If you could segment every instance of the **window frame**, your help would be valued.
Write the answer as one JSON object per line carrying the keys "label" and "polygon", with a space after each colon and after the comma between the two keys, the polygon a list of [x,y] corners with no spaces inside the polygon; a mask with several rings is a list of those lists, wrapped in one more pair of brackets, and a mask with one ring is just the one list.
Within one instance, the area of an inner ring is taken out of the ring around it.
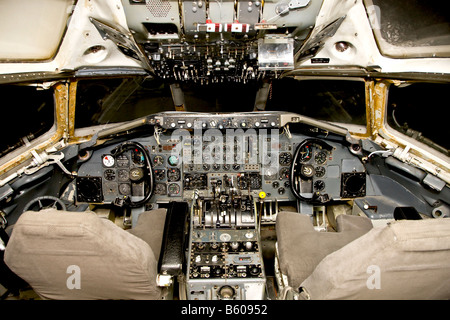
{"label": "window frame", "polygon": [[[54,112],[54,122],[51,128],[45,133],[31,141],[29,145],[22,146],[0,158],[0,178],[11,170],[25,165],[34,157],[33,153],[36,152],[38,154],[54,146],[62,140],[64,141],[61,147],[65,144],[65,141],[68,136],[68,84],[61,82],[51,83],[51,90],[53,90]],[[33,84],[38,86],[43,84]]]}

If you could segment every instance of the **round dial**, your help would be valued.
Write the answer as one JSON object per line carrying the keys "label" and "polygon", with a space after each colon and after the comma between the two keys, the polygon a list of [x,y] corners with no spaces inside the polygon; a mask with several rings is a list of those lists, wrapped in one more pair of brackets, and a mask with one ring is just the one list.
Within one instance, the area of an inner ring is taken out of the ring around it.
{"label": "round dial", "polygon": [[131,186],[128,184],[120,184],[119,187],[119,192],[123,195],[130,195],[131,193]]}
{"label": "round dial", "polygon": [[162,156],[158,155],[153,158],[153,165],[156,166],[160,166],[164,164],[164,158]]}
{"label": "round dial", "polygon": [[263,171],[265,179],[270,180],[276,179],[277,177],[277,170],[273,167],[265,167],[267,168],[263,168]]}
{"label": "round dial", "polygon": [[155,186],[155,188],[154,193],[156,194],[163,195],[167,193],[166,186],[165,184],[161,183],[157,183]]}
{"label": "round dial", "polygon": [[178,195],[180,192],[180,186],[178,184],[174,183],[170,184],[169,183],[168,190],[169,195]]}
{"label": "round dial", "polygon": [[109,181],[113,181],[115,179],[116,175],[115,171],[113,170],[115,169],[106,169],[104,172],[104,178]]}
{"label": "round dial", "polygon": [[181,176],[180,170],[177,168],[170,168],[172,169],[168,169],[167,176],[168,177],[168,181],[179,181]]}
{"label": "round dial", "polygon": [[288,179],[289,177],[289,173],[290,175],[289,170],[290,172],[289,168],[285,167],[284,167],[280,169],[279,173],[280,179]]}
{"label": "round dial", "polygon": [[287,152],[284,152],[279,155],[279,161],[280,165],[289,165],[291,163],[292,159],[292,154]]}
{"label": "round dial", "polygon": [[154,172],[154,176],[156,181],[160,181],[165,179],[166,173],[165,169],[155,169]]}
{"label": "round dial", "polygon": [[323,164],[325,163],[327,159],[327,155],[326,152],[322,151],[321,151],[317,153],[315,157],[315,162],[318,164]]}
{"label": "round dial", "polygon": [[317,180],[314,184],[314,189],[317,191],[321,191],[325,189],[325,182],[322,180]]}
{"label": "round dial", "polygon": [[130,180],[134,182],[137,182],[141,180],[144,176],[144,170],[142,168],[138,167],[137,167],[130,170]]}
{"label": "round dial", "polygon": [[312,155],[312,146],[309,144],[307,144],[301,148],[299,152],[300,154],[300,159],[299,157],[300,162],[305,163],[307,162],[311,159]]}
{"label": "round dial", "polygon": [[169,165],[173,166],[177,166],[179,162],[179,157],[174,155],[173,155],[169,157],[168,160]]}
{"label": "round dial", "polygon": [[104,155],[102,161],[104,166],[107,167],[113,167],[115,163],[115,160],[113,156],[111,155]]}
{"label": "round dial", "polygon": [[317,177],[321,177],[325,176],[326,170],[324,167],[320,166],[319,166],[315,168],[316,176]]}
{"label": "round dial", "polygon": [[314,167],[310,165],[302,165],[301,170],[301,175],[306,178],[310,178],[314,176],[315,172]]}
{"label": "round dial", "polygon": [[118,177],[119,181],[127,181],[129,178],[129,173],[128,169],[122,169],[118,170]]}
{"label": "round dial", "polygon": [[133,149],[132,152],[132,160],[135,164],[139,165],[143,165],[145,161],[145,159],[144,155],[141,151],[137,149]]}

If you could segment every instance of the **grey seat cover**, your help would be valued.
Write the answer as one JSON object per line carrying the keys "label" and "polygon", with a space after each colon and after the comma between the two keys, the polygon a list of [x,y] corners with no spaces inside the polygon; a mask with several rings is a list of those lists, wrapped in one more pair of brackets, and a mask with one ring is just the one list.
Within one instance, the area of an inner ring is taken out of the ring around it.
{"label": "grey seat cover", "polygon": [[315,230],[309,216],[295,212],[289,212],[285,211],[278,214],[276,225],[278,249],[280,268],[283,274],[288,277],[289,285],[294,288],[298,288],[303,281],[308,277],[323,258],[329,254],[339,249],[348,243],[368,232],[373,227],[370,219],[365,217],[346,215],[339,215],[336,220],[337,226],[337,232],[319,232]]}
{"label": "grey seat cover", "polygon": [[376,228],[340,249],[324,258],[313,272],[301,285],[304,291],[303,297],[314,299],[409,299],[450,299],[450,219],[402,220],[396,221],[382,228]]}
{"label": "grey seat cover", "polygon": [[[15,225],[5,253],[5,262],[11,270],[28,282],[39,295],[46,299],[161,299],[162,291],[156,286],[157,268],[157,260],[151,246],[143,240],[117,226],[109,220],[100,218],[93,212],[69,212],[50,209],[37,212],[24,212]],[[73,288],[74,278],[78,274],[80,288]],[[155,223],[148,232],[163,228],[164,224],[161,226]],[[158,212],[155,221],[164,222],[161,218],[163,212]],[[156,244],[158,235],[149,242]],[[143,233],[142,229],[137,231]]]}

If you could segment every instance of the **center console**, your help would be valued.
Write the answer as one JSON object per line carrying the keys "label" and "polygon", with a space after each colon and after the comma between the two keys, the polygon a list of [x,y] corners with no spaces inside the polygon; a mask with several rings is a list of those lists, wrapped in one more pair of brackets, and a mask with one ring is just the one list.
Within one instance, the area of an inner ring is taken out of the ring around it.
{"label": "center console", "polygon": [[260,235],[258,227],[254,199],[250,196],[240,194],[237,189],[231,187],[226,190],[220,186],[216,186],[214,196],[211,200],[195,195],[191,213],[191,219],[189,241],[189,253],[187,276],[187,293],[188,299],[209,300],[224,300],[263,299],[265,291],[265,276],[260,241]]}

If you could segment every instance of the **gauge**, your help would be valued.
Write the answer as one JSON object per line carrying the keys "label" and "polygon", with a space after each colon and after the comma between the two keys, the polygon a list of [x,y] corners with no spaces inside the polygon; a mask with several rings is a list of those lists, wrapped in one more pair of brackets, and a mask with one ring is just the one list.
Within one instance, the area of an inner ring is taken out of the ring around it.
{"label": "gauge", "polygon": [[312,155],[312,146],[309,144],[307,144],[301,148],[299,152],[300,154],[299,162],[305,163],[309,161],[311,159]]}
{"label": "gauge", "polygon": [[116,157],[116,162],[118,167],[128,167],[129,165],[129,159],[125,154],[121,154]]}
{"label": "gauge", "polygon": [[208,164],[203,164],[203,166],[202,167],[204,171],[209,171],[210,169],[210,165]]}
{"label": "gauge", "polygon": [[103,165],[106,167],[113,167],[115,163],[115,160],[113,156],[111,155],[104,155],[102,159]]}
{"label": "gauge", "polygon": [[154,194],[163,195],[165,195],[167,193],[167,189],[165,184],[163,183],[158,183],[155,185]]}
{"label": "gauge", "polygon": [[173,181],[179,181],[181,176],[180,170],[177,168],[170,168],[172,169],[168,169],[167,175],[168,179],[168,181],[172,182]]}
{"label": "gauge", "polygon": [[326,152],[322,151],[321,151],[317,153],[315,157],[315,162],[318,164],[323,164],[325,163],[327,159],[327,155]]}
{"label": "gauge", "polygon": [[228,164],[224,164],[223,166],[223,170],[227,171],[230,170],[231,166]]}
{"label": "gauge", "polygon": [[111,169],[106,169],[104,172],[104,178],[109,181],[111,181],[115,180],[116,175],[115,170]]}
{"label": "gauge", "polygon": [[119,187],[119,192],[123,195],[130,195],[131,193],[131,186],[128,184],[120,184]]}
{"label": "gauge", "polygon": [[136,182],[140,181],[144,176],[144,171],[143,169],[139,167],[136,167],[131,169],[129,174],[130,178],[131,181]]}
{"label": "gauge", "polygon": [[166,170],[164,169],[155,169],[154,172],[154,176],[156,181],[160,181],[165,179],[166,174]]}
{"label": "gauge", "polygon": [[310,178],[314,176],[315,170],[313,166],[309,165],[302,165],[301,170],[301,175],[305,178]]}
{"label": "gauge", "polygon": [[265,167],[264,169],[263,167],[264,178],[267,180],[272,180],[277,178],[277,170],[273,167]]}
{"label": "gauge", "polygon": [[289,168],[285,167],[283,168],[281,168],[279,172],[280,179],[288,179],[289,177],[290,172]]}
{"label": "gauge", "polygon": [[201,144],[201,140],[197,138],[194,138],[193,141],[193,145],[196,146],[200,146]]}
{"label": "gauge", "polygon": [[118,170],[118,177],[119,181],[127,181],[129,178],[129,173],[128,169],[122,169]]}
{"label": "gauge", "polygon": [[138,149],[133,149],[132,152],[132,160],[135,164],[139,165],[143,165],[145,161],[144,154]]}
{"label": "gauge", "polygon": [[214,170],[217,171],[220,169],[220,165],[218,164],[214,164],[213,167]]}
{"label": "gauge", "polygon": [[317,191],[321,191],[325,189],[325,182],[322,180],[317,180],[314,184],[314,189]]}
{"label": "gauge", "polygon": [[156,166],[162,166],[164,163],[164,158],[160,155],[158,155],[153,158],[153,165]]}
{"label": "gauge", "polygon": [[180,187],[179,185],[175,183],[171,183],[170,185],[169,183],[168,190],[168,194],[171,195],[178,195],[180,192]]}
{"label": "gauge", "polygon": [[240,165],[238,164],[233,164],[232,168],[233,166],[233,170],[238,171],[240,169]]}
{"label": "gauge", "polygon": [[320,166],[319,166],[315,168],[315,171],[316,177],[324,177],[326,172],[326,169],[324,167]]}
{"label": "gauge", "polygon": [[203,162],[206,163],[211,163],[211,156],[208,154],[203,153]]}
{"label": "gauge", "polygon": [[169,165],[173,166],[177,166],[179,162],[179,157],[174,155],[171,155],[168,159],[168,161]]}
{"label": "gauge", "polygon": [[279,155],[279,161],[280,165],[289,165],[291,163],[292,159],[292,154],[288,152],[284,152]]}

